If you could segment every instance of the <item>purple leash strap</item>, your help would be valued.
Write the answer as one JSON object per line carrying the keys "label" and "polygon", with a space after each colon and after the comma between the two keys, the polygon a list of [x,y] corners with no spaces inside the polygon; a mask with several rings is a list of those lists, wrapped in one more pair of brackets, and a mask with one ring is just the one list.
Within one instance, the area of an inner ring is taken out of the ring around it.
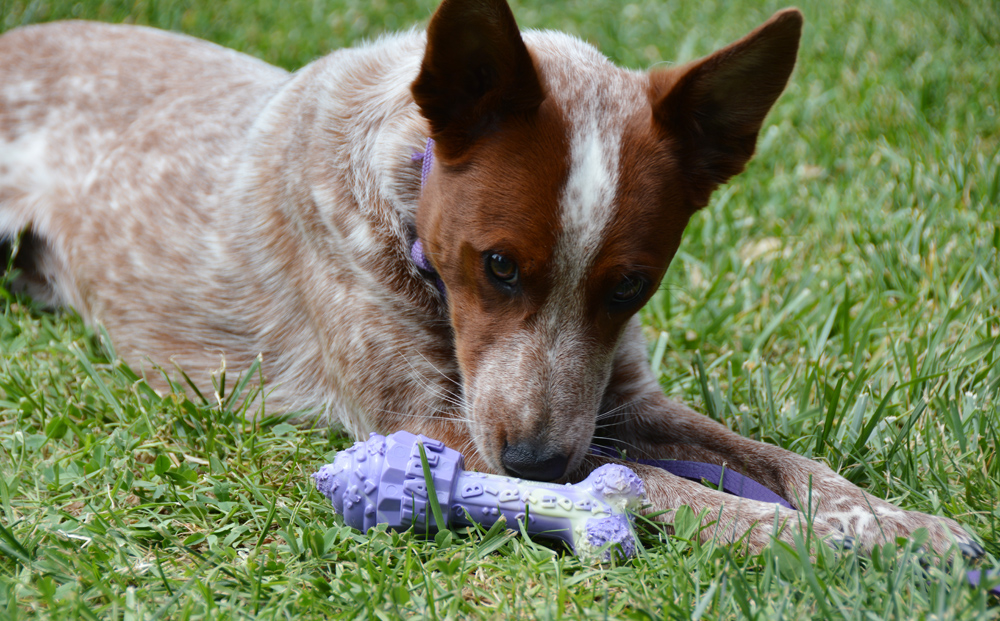
{"label": "purple leash strap", "polygon": [[[982,578],[985,577],[992,579],[996,578],[1000,575],[997,571],[983,570],[967,570],[966,574],[967,580],[972,586],[980,587]],[[1000,596],[1000,584],[989,589],[988,592],[996,596]]]}
{"label": "purple leash strap", "polygon": [[740,497],[763,502],[775,503],[795,511],[795,508],[783,498],[756,481],[732,470],[713,464],[675,460],[635,459],[637,463],[658,467],[677,476],[694,481],[706,481],[720,488],[727,493]]}
{"label": "purple leash strap", "polygon": [[[704,481],[721,488],[725,492],[740,497],[763,502],[775,503],[795,511],[795,508],[783,498],[756,481],[727,468],[713,464],[678,460],[630,459],[625,460],[660,468],[679,477],[698,482]],[[592,445],[591,453],[609,457],[617,457],[617,452],[607,447]]]}

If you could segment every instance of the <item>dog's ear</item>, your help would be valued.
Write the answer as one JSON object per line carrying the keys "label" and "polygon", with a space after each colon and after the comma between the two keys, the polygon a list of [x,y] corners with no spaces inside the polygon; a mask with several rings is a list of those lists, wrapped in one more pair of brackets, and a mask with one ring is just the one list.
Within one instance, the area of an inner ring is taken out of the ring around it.
{"label": "dog's ear", "polygon": [[713,190],[743,169],[755,150],[756,139],[766,114],[784,89],[795,63],[803,20],[801,13],[795,9],[784,9],[739,41],[700,60],[679,68],[650,73],[650,83],[654,120],[665,137],[675,143],[686,180],[692,191],[691,199],[696,209],[705,206]]}
{"label": "dog's ear", "polygon": [[428,121],[439,152],[444,158],[456,158],[482,134],[496,128],[506,116],[526,113],[537,108],[544,97],[533,62],[522,39],[513,15],[505,0],[444,0],[430,21],[427,36],[427,45],[420,72],[411,89],[415,101]]}

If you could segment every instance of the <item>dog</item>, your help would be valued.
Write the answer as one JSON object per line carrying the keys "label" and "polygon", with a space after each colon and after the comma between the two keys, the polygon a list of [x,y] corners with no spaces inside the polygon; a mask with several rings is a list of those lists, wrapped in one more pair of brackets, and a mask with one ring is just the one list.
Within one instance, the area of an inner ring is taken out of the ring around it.
{"label": "dog", "polygon": [[751,440],[665,397],[649,368],[637,314],[661,282],[690,217],[751,158],[764,118],[786,85],[796,60],[803,19],[797,9],[782,10],[742,39],[694,63],[642,73],[617,68],[590,45],[563,33],[520,31],[506,0],[443,0],[424,33],[412,31],[332,53],[292,74],[213,44],[148,28],[69,22],[19,28],[0,37],[0,237],[20,238],[15,286],[48,306],[72,305],[89,323],[105,326],[120,355],[160,388],[170,388],[150,370],[180,367],[206,391],[219,364],[245,370],[259,357],[267,384],[266,407],[326,425],[341,425],[356,438],[403,429],[436,438],[465,453],[470,468],[545,481],[578,480],[610,458],[590,453],[592,442],[625,450],[629,458],[687,459],[718,464],[750,476],[804,511],[730,496],[649,466],[630,464],[644,479],[651,511],[665,519],[684,504],[701,513],[707,537],[741,542],[754,552],[807,526],[832,544],[864,548],[927,528],[933,548],[979,556],[984,550],[955,521],[900,509],[866,493],[818,462]]}

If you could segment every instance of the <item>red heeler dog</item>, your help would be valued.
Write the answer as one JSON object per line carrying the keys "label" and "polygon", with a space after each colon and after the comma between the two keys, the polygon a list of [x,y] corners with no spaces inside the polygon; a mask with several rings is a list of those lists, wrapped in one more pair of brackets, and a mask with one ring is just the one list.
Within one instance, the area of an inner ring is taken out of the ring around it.
{"label": "red heeler dog", "polygon": [[[245,368],[261,355],[271,411],[303,412],[325,424],[341,424],[356,437],[405,429],[440,439],[466,454],[469,467],[541,480],[576,480],[607,459],[588,454],[592,442],[619,446],[632,457],[677,458],[722,464],[756,479],[798,507],[811,500],[812,527],[822,537],[863,547],[927,527],[934,548],[976,554],[982,548],[954,521],[906,511],[865,493],[820,463],[743,437],[665,397],[650,371],[636,313],[659,285],[691,215],[707,203],[713,190],[745,167],[767,112],[783,90],[795,63],[803,17],[794,9],[781,11],[741,40],[695,63],[643,73],[621,69],[577,38],[552,32],[520,32],[505,0],[444,0],[425,33],[409,32],[331,54],[292,74],[213,44],[146,28],[70,22],[20,28],[0,37],[0,237],[22,236],[19,286],[48,305],[72,305],[87,321],[105,326],[118,350],[135,368],[178,366],[207,387],[223,356],[229,368]],[[634,466],[644,478],[652,510],[706,509],[706,535],[745,541],[752,551],[801,527],[794,511],[725,494],[650,467]],[[422,185],[420,167],[433,161]]]}

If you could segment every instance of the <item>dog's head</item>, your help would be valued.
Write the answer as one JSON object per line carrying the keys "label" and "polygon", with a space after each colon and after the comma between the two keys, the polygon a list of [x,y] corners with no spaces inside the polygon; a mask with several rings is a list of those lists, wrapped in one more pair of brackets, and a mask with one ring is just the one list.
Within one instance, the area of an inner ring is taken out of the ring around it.
{"label": "dog's head", "polygon": [[551,33],[526,33],[526,45],[505,0],[445,0],[430,22],[426,52],[412,92],[436,142],[436,162],[421,196],[417,226],[427,255],[445,284],[472,435],[482,457],[495,470],[529,478],[554,481],[579,464],[591,441],[623,327],[657,288],[675,252],[690,215],[707,203],[713,189],[743,169],[753,152],[764,117],[785,86],[795,61],[802,20],[798,10],[783,10],[739,42],[690,65],[644,73],[621,70],[577,39]]}

